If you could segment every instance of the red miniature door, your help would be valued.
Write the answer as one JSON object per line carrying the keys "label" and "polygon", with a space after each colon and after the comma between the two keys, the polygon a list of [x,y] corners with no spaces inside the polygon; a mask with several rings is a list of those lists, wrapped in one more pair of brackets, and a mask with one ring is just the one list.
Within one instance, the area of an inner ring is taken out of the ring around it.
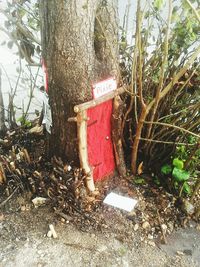
{"label": "red miniature door", "polygon": [[93,108],[88,109],[87,112],[88,119],[87,126],[87,134],[88,156],[89,163],[93,170],[93,177],[95,181],[99,180],[113,173],[115,168],[115,164],[113,146],[111,138],[111,126],[112,104],[112,100],[110,100],[97,106]]}

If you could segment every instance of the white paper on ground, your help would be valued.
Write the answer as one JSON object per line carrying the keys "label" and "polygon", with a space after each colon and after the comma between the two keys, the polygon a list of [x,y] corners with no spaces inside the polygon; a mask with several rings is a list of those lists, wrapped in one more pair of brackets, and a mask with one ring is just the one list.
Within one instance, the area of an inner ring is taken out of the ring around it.
{"label": "white paper on ground", "polygon": [[137,200],[122,196],[112,192],[108,194],[104,200],[103,203],[119,208],[127,211],[130,212],[133,210],[137,202]]}

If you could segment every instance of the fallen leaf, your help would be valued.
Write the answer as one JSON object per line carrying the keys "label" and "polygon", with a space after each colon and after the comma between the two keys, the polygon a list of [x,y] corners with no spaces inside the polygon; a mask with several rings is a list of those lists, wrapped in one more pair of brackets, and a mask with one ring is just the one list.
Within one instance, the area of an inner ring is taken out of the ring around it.
{"label": "fallen leaf", "polygon": [[138,175],[141,175],[143,172],[143,160],[139,165],[137,171]]}

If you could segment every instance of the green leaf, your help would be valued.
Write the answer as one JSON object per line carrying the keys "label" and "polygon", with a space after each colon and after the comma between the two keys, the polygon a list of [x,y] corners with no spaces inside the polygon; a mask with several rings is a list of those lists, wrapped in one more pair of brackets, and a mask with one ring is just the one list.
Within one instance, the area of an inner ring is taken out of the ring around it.
{"label": "green leaf", "polygon": [[156,176],[154,180],[153,178],[153,182],[157,185],[159,186],[161,184],[159,178],[157,177]]}
{"label": "green leaf", "polygon": [[181,182],[185,181],[189,179],[190,175],[187,171],[179,169],[176,167],[174,167],[172,174],[172,175],[175,180],[175,181],[180,182]]}
{"label": "green leaf", "polygon": [[155,9],[160,10],[164,3],[164,0],[154,0],[154,3],[153,4]]}
{"label": "green leaf", "polygon": [[24,116],[22,116],[18,118],[17,121],[18,122],[22,123],[20,124],[27,127],[31,127],[32,125],[32,123],[24,118]]}
{"label": "green leaf", "polygon": [[135,179],[134,182],[137,184],[144,184],[145,183],[145,179],[141,178],[137,178],[139,179]]}
{"label": "green leaf", "polygon": [[179,158],[174,158],[173,161],[173,166],[174,166],[179,169],[182,170],[184,166],[184,162],[183,161],[178,159]]}
{"label": "green leaf", "polygon": [[174,184],[174,188],[177,189],[179,188],[179,185],[177,181],[175,181]]}
{"label": "green leaf", "polygon": [[167,165],[162,166],[161,171],[162,174],[167,175],[171,173],[172,172],[172,168],[171,165],[165,164]]}
{"label": "green leaf", "polygon": [[187,182],[186,181],[183,185],[183,190],[186,194],[190,195],[191,193],[191,188]]}
{"label": "green leaf", "polygon": [[188,139],[189,144],[193,144],[197,143],[198,139],[194,136],[190,135],[189,134]]}

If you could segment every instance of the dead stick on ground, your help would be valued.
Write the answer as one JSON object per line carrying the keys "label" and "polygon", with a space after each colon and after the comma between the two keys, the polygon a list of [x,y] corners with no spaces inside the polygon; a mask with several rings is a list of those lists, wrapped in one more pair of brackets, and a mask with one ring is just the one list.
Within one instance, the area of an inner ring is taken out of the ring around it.
{"label": "dead stick on ground", "polygon": [[160,226],[163,237],[163,240],[166,245],[167,243],[167,242],[164,230],[163,230],[160,216],[158,209],[157,212],[158,219]]}
{"label": "dead stick on ground", "polygon": [[10,196],[1,203],[0,204],[0,209],[2,207],[9,201],[19,188],[19,187],[20,186],[16,187],[14,191],[12,192]]}
{"label": "dead stick on ground", "polygon": [[194,203],[194,199],[200,188],[200,178],[198,178],[197,182],[196,182],[194,190],[191,197],[191,202]]}
{"label": "dead stick on ground", "polygon": [[56,214],[60,216],[66,220],[67,221],[71,221],[72,219],[72,217],[66,214],[65,214],[62,212],[56,210],[55,213]]}

